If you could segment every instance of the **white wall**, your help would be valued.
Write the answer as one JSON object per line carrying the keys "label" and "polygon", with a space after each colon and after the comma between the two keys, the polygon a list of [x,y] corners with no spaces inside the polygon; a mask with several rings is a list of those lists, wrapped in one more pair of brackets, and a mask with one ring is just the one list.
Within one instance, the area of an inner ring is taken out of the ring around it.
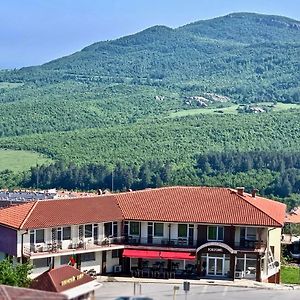
{"label": "white wall", "polygon": [[112,258],[112,251],[107,251],[106,264],[106,272],[111,273],[109,272],[113,272],[113,266],[118,265],[119,265],[119,258]]}
{"label": "white wall", "polygon": [[81,262],[81,270],[82,272],[86,270],[87,271],[91,269],[93,269],[97,272],[95,273],[101,273],[102,254],[102,252],[96,252],[95,255],[95,260],[93,261]]}

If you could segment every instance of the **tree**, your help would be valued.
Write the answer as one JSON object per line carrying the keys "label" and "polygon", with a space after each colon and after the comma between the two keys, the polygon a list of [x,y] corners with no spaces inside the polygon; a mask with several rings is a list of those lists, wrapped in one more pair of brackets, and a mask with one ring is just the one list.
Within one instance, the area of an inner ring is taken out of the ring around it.
{"label": "tree", "polygon": [[0,284],[11,285],[9,286],[27,287],[29,286],[31,281],[28,275],[33,267],[28,263],[20,264],[14,264],[8,259],[6,259],[0,262]]}

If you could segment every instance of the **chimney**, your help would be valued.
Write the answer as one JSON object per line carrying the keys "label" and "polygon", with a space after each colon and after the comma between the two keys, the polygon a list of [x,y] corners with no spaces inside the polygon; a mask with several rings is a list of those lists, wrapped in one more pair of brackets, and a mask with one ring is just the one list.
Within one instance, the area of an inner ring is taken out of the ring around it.
{"label": "chimney", "polygon": [[252,197],[255,198],[256,197],[256,193],[258,193],[258,189],[253,189],[252,192]]}
{"label": "chimney", "polygon": [[244,187],[237,187],[236,190],[237,190],[237,194],[241,196],[245,195],[244,194]]}

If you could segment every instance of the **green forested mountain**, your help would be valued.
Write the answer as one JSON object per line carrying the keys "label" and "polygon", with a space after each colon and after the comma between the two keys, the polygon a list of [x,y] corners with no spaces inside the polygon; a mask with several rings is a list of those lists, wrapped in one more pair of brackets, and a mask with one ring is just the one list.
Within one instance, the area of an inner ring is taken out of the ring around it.
{"label": "green forested mountain", "polygon": [[[37,151],[45,154],[55,160],[61,160],[82,167],[89,164],[103,164],[109,169],[118,164],[140,167],[148,161],[157,160],[162,164],[171,164],[178,179],[164,180],[163,184],[181,183],[198,184],[230,184],[221,174],[199,173],[194,169],[199,155],[213,153],[261,151],[290,153],[299,152],[300,139],[299,132],[299,107],[290,105],[300,104],[300,22],[283,17],[244,13],[235,13],[222,17],[193,23],[174,29],[163,26],[154,26],[138,33],[111,41],[97,42],[73,54],[39,66],[0,71],[0,148]],[[260,170],[260,175],[275,181],[275,170]],[[242,111],[263,111],[263,114],[247,114]],[[228,170],[227,178],[237,175]],[[202,176],[215,176],[210,181]],[[237,112],[236,105],[242,105]]]}

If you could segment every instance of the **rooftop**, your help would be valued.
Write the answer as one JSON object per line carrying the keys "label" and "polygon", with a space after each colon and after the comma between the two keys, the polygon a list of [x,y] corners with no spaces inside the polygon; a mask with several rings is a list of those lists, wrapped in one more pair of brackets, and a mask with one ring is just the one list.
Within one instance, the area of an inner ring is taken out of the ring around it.
{"label": "rooftop", "polygon": [[197,187],[184,187],[168,187],[90,197],[55,200],[48,200],[36,201],[0,209],[0,224],[11,227],[20,229],[43,228],[76,224],[82,224],[123,220],[152,221],[193,223],[226,224],[261,226],[280,227],[284,224],[285,210],[286,206],[281,203],[257,196],[253,197],[246,193],[239,194],[236,190],[225,188]]}

